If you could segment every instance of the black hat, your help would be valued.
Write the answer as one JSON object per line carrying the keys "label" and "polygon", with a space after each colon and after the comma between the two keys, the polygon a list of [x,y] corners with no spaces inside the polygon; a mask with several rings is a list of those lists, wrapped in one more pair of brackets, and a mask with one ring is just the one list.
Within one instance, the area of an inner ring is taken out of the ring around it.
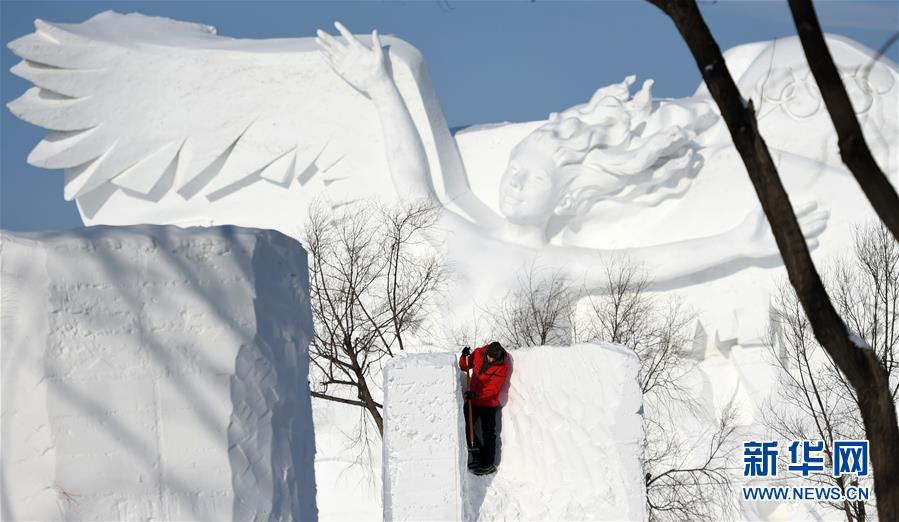
{"label": "black hat", "polygon": [[487,355],[493,359],[497,359],[501,358],[505,351],[500,343],[493,341],[488,347],[486,351]]}

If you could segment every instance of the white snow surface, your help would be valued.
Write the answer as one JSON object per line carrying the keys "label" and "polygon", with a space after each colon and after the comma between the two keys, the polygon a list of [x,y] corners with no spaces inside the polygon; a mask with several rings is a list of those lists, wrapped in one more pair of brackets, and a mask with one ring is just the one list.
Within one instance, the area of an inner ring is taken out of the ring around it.
{"label": "white snow surface", "polygon": [[136,227],[99,227],[55,233],[2,233],[2,407],[2,518],[7,520],[266,519],[315,519],[314,426],[307,381],[311,317],[309,308],[306,254],[297,242],[277,232],[226,227],[184,230],[173,227],[144,226]]}
{"label": "white snow surface", "polygon": [[384,519],[459,519],[454,513],[460,489],[463,503],[461,519],[471,520],[645,520],[645,492],[642,470],[642,396],[637,382],[638,360],[632,351],[611,344],[586,344],[573,346],[541,346],[510,351],[511,373],[501,399],[503,405],[498,425],[498,471],[495,475],[475,476],[465,472],[464,425],[461,396],[463,380],[454,354],[411,355],[389,362],[386,373]]}
{"label": "white snow surface", "polygon": [[465,469],[466,456],[460,387],[461,381],[455,355],[450,353],[412,355],[391,361],[384,370],[385,392],[383,455],[383,520],[459,520],[462,516],[462,474]]}

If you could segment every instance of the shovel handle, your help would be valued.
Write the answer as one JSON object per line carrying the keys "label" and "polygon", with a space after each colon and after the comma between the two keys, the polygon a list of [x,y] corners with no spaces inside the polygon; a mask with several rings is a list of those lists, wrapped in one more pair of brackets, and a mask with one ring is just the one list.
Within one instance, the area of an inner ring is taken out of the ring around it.
{"label": "shovel handle", "polygon": [[[474,446],[473,410],[471,399],[466,399],[467,404],[468,426],[468,440],[470,448]],[[471,361],[472,357],[470,354],[467,359],[466,382],[466,391],[470,390],[471,378]]]}

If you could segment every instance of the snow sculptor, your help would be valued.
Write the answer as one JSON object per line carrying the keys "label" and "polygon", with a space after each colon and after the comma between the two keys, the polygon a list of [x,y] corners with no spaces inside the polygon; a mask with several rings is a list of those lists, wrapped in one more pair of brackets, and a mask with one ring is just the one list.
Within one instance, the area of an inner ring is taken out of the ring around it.
{"label": "snow sculptor", "polygon": [[[385,143],[391,178],[399,196],[427,200],[442,209],[439,234],[434,240],[449,252],[490,252],[490,263],[475,260],[476,256],[453,256],[463,282],[458,288],[477,289],[486,297],[508,289],[517,268],[535,264],[551,266],[569,280],[583,282],[588,290],[600,291],[604,282],[602,274],[589,270],[623,256],[648,268],[659,283],[731,264],[733,271],[749,262],[778,256],[778,250],[760,207],[746,215],[737,226],[720,234],[667,243],[612,250],[554,245],[552,235],[589,214],[590,219],[602,216],[612,224],[613,220],[685,194],[701,165],[695,138],[718,120],[707,101],[653,102],[648,80],[634,96],[629,93],[634,77],[598,90],[588,103],[550,116],[549,121],[522,140],[512,151],[498,191],[501,215],[497,215],[465,186],[450,195],[450,203],[464,210],[471,220],[444,205],[434,188],[422,139],[392,77],[377,31],[372,32],[372,48],[363,44],[339,23],[335,24],[344,41],[319,29],[316,40],[326,61],[347,83],[371,99],[377,110]],[[818,245],[815,238],[825,229],[828,213],[809,203],[799,207],[797,215],[812,249]]]}
{"label": "snow sculptor", "polygon": [[[500,394],[509,374],[509,366],[504,349],[500,343],[495,341],[487,345],[481,346],[472,352],[469,346],[464,348],[459,359],[459,368],[467,373],[467,388],[464,393],[466,410],[464,414],[467,440],[470,455],[468,467],[477,476],[496,472],[495,459],[497,418],[501,411]],[[479,435],[474,434],[477,428]]]}

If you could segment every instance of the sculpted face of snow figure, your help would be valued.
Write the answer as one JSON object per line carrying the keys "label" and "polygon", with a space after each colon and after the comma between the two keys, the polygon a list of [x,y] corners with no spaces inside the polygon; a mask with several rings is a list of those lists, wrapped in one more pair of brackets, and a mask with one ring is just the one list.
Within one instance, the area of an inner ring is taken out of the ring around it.
{"label": "sculpted face of snow figure", "polygon": [[[564,221],[590,213],[598,203],[612,201],[628,204],[631,211],[678,195],[688,187],[699,163],[695,159],[687,133],[695,132],[695,124],[688,131],[676,124],[638,137],[636,129],[645,130],[647,123],[658,128],[651,114],[650,82],[631,100],[629,90],[633,77],[623,82],[599,91],[589,103],[551,116],[548,123],[530,134],[513,149],[499,186],[499,208],[511,227],[518,230],[507,239],[514,240],[530,237],[522,229],[534,227],[545,233],[552,220]],[[699,124],[705,125],[711,118],[698,117]],[[549,240],[545,235],[536,242],[544,245]],[[679,107],[681,111],[693,112],[691,108]]]}
{"label": "sculpted face of snow figure", "polygon": [[502,212],[512,224],[544,226],[556,211],[557,203],[561,198],[561,184],[555,175],[556,166],[549,157],[540,154],[534,150],[526,147],[515,151],[500,182],[499,206]]}
{"label": "sculpted face of snow figure", "polygon": [[[733,262],[777,256],[777,249],[761,208],[746,216],[737,226],[720,235],[649,246],[609,250],[552,245],[549,231],[554,222],[571,220],[589,214],[592,218],[632,213],[685,193],[701,163],[693,137],[709,128],[717,119],[707,103],[679,102],[653,103],[648,80],[633,97],[630,92],[634,77],[599,90],[588,103],[551,116],[546,123],[529,134],[512,151],[500,182],[498,207],[502,215],[498,215],[468,190],[450,195],[471,219],[445,208],[433,186],[422,141],[391,74],[377,31],[372,33],[372,47],[363,44],[338,22],[342,40],[319,29],[316,40],[326,61],[346,82],[372,99],[380,119],[392,181],[401,196],[430,200],[443,209],[442,224],[459,245],[485,245],[494,261],[504,263],[539,257],[572,279],[583,280],[593,290],[602,285],[600,274],[591,275],[591,268],[623,254],[637,263],[648,265],[658,281],[667,281]],[[798,214],[811,246],[816,246],[815,238],[825,227],[828,214],[812,203],[799,207]]]}

